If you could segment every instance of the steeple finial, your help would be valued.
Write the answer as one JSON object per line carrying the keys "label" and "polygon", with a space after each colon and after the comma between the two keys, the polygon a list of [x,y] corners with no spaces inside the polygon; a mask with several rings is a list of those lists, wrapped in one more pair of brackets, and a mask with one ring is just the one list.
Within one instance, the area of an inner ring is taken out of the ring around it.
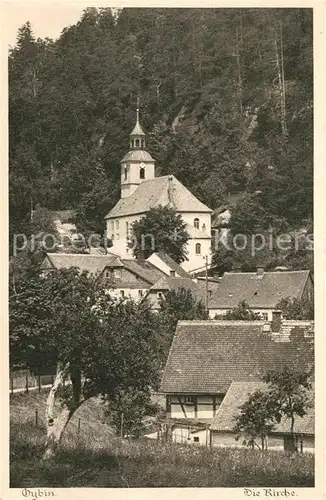
{"label": "steeple finial", "polygon": [[139,123],[139,97],[137,97],[137,111],[136,109],[137,115],[137,123]]}

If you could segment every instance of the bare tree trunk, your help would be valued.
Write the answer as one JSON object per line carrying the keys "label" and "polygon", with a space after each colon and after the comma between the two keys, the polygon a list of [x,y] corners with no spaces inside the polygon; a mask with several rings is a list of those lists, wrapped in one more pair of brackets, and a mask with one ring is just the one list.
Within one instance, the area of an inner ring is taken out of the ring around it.
{"label": "bare tree trunk", "polygon": [[80,370],[75,370],[71,378],[72,397],[67,395],[60,399],[60,392],[62,391],[67,373],[67,366],[64,366],[60,363],[58,363],[56,376],[48,396],[46,404],[46,416],[47,436],[45,446],[45,450],[43,455],[43,459],[49,459],[55,456],[57,450],[61,440],[64,431],[71,418],[80,405],[86,400],[81,398],[82,385],[81,378]]}

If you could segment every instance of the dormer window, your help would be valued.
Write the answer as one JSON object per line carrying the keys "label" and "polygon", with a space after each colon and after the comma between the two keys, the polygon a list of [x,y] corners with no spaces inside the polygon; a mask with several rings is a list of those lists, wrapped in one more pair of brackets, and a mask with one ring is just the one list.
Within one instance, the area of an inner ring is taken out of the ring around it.
{"label": "dormer window", "polygon": [[145,170],[142,166],[142,168],[140,168],[140,172],[139,175],[140,179],[145,179]]}
{"label": "dormer window", "polygon": [[194,220],[194,227],[198,229],[199,229],[199,220],[200,219],[196,218]]}
{"label": "dormer window", "polygon": [[170,275],[171,277],[175,277],[175,271],[174,270],[170,270]]}

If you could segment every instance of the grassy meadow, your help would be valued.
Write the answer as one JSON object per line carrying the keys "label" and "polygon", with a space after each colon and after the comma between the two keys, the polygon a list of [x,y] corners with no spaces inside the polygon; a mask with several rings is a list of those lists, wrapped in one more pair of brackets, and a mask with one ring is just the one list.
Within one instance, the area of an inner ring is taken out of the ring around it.
{"label": "grassy meadow", "polygon": [[[68,425],[64,435],[61,449],[56,458],[47,462],[40,461],[45,434],[44,417],[43,419],[45,395],[34,392],[27,395],[19,394],[11,396],[11,458],[10,474],[11,478],[11,487],[134,487],[242,487],[246,486],[297,487],[314,486],[314,456],[310,454],[290,456],[280,452],[272,451],[264,452],[241,449],[208,449],[204,447],[184,446],[177,444],[162,444],[145,439],[129,441],[122,441],[114,436],[113,431],[105,423],[100,402],[96,400],[90,400],[78,410]],[[39,410],[37,424],[35,410]]]}

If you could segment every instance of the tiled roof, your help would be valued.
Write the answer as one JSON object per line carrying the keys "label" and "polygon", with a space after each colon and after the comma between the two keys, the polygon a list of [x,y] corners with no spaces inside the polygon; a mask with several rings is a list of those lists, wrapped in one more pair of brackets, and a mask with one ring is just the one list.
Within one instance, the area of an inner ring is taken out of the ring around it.
{"label": "tiled roof", "polygon": [[151,285],[157,282],[163,276],[165,276],[165,274],[149,262],[145,261],[137,261],[134,259],[120,259],[124,267],[133,273],[137,275],[146,281]]}
{"label": "tiled roof", "polygon": [[117,256],[113,254],[100,255],[80,254],[51,253],[46,255],[45,259],[48,259],[54,268],[59,269],[63,268],[67,269],[72,267],[76,267],[83,271],[87,271],[92,274],[97,274],[102,272],[111,262],[117,258]]}
{"label": "tiled roof", "polygon": [[287,272],[265,272],[261,278],[258,278],[256,273],[224,273],[217,290],[213,294],[210,307],[216,309],[223,309],[234,308],[242,301],[246,301],[250,308],[274,308],[278,302],[284,298],[300,298],[303,292],[305,286],[309,278],[309,271],[291,271]]}
{"label": "tiled roof", "polygon": [[125,155],[121,161],[121,162],[132,161],[155,162],[153,161],[155,161],[152,157],[147,151],[141,150],[131,150]]}
{"label": "tiled roof", "polygon": [[182,278],[165,276],[160,279],[152,286],[151,290],[158,291],[165,291],[170,290],[170,291],[174,290],[176,291],[182,289],[189,290],[196,296],[200,296],[200,291],[197,286],[195,282],[189,278]]}
{"label": "tiled roof", "polygon": [[[250,395],[257,390],[261,390],[263,391],[267,389],[267,385],[260,381],[240,381],[238,382],[232,382],[218,410],[210,427],[211,430],[220,431],[232,431],[235,424],[234,417],[238,414],[240,406],[247,400]],[[314,404],[308,410],[305,416],[295,418],[294,432],[301,434],[314,434]],[[272,432],[283,433],[288,433],[290,429],[290,419],[283,418],[279,424],[276,424]],[[314,391],[310,390],[308,398],[314,401]]]}
{"label": "tiled roof", "polygon": [[121,199],[109,213],[105,218],[112,218],[130,215],[143,214],[153,208],[160,206],[171,206],[178,212],[212,212],[209,208],[201,202],[185,187],[172,175],[167,175],[142,182],[131,196]]}
{"label": "tiled roof", "polygon": [[286,343],[274,342],[268,333],[263,332],[264,322],[260,321],[179,321],[164,372],[161,387],[162,393],[208,393],[212,394],[225,393],[232,381],[255,381],[261,379],[268,370],[277,368],[297,362],[296,347],[290,342]]}
{"label": "tiled roof", "polygon": [[160,252],[156,252],[156,254],[170,269],[175,271],[180,277],[187,278],[191,278],[189,274],[178,264],[168,255],[164,252],[162,251],[158,251]]}

